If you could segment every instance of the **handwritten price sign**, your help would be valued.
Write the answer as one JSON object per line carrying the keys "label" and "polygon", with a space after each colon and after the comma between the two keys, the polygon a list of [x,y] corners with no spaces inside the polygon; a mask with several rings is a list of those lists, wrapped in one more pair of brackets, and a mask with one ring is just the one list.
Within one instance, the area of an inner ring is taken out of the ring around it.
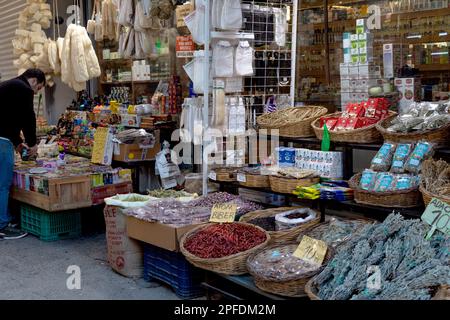
{"label": "handwritten price sign", "polygon": [[293,255],[298,258],[305,261],[316,265],[321,266],[325,258],[327,251],[327,244],[323,241],[314,239],[304,235],[301,242],[296,250]]}
{"label": "handwritten price sign", "polygon": [[213,206],[210,218],[210,222],[225,223],[229,223],[234,222],[237,210],[237,205],[235,204],[217,204]]}
{"label": "handwritten price sign", "polygon": [[429,240],[436,230],[438,230],[446,234],[450,234],[450,205],[436,198],[433,198],[427,207],[424,213],[421,218],[421,219],[432,227],[426,238]]}

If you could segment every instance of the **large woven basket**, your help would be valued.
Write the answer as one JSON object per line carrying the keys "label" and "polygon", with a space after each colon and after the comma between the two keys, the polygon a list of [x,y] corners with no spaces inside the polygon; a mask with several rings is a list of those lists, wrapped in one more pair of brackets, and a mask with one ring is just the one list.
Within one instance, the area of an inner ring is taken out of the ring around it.
{"label": "large woven basket", "polygon": [[357,203],[375,206],[393,208],[410,208],[419,206],[421,203],[421,197],[420,192],[418,188],[414,189],[410,189],[397,191],[387,192],[372,192],[361,189],[360,186],[361,173],[358,173],[351,178],[349,182],[350,187],[354,190],[354,199]]}
{"label": "large woven basket", "polygon": [[[334,252],[332,248],[328,247],[326,256],[322,266],[316,270],[302,275],[295,278],[288,279],[284,281],[281,281],[277,279],[273,279],[257,273],[251,267],[251,262],[259,252],[252,254],[247,261],[247,266],[249,273],[253,276],[255,284],[258,288],[264,291],[275,294],[288,297],[303,297],[307,296],[305,289],[305,287],[309,280],[324,269],[328,262],[332,259]],[[298,246],[297,242],[292,244],[276,245],[264,248],[262,251],[268,250],[276,248],[280,253],[294,251]]]}
{"label": "large woven basket", "polygon": [[[316,283],[315,282],[315,278],[311,278],[308,282],[305,287],[305,290],[308,297],[312,300],[322,300],[318,295],[319,289]],[[446,285],[441,285],[437,290],[431,300],[450,300],[450,286]]]}
{"label": "large woven basket", "polygon": [[220,168],[212,170],[212,172],[215,172],[216,176],[216,181],[228,182],[232,182],[236,181],[237,177],[237,173],[236,175],[237,169],[235,168]]}
{"label": "large woven basket", "polygon": [[314,120],[323,116],[328,112],[327,108],[319,106],[304,106],[302,107],[292,107],[269,113],[262,115],[257,118],[257,123],[260,129],[275,129],[279,130],[279,135],[286,137],[309,137],[314,136],[314,132],[312,131],[311,124]]}
{"label": "large woven basket", "polygon": [[[362,128],[352,130],[340,131],[336,131],[330,130],[329,132],[331,141],[338,142],[361,143],[372,143],[382,141],[382,137],[376,127],[376,124],[374,124],[369,126]],[[313,121],[311,125],[314,131],[316,136],[319,140],[323,139],[324,130],[320,126],[320,118]],[[326,117],[339,117],[343,114],[341,112],[330,114]],[[389,111],[389,115],[395,115],[396,113],[392,111]]]}
{"label": "large woven basket", "polygon": [[266,241],[263,243],[249,250],[232,255],[220,258],[214,258],[210,259],[200,258],[192,254],[184,248],[184,244],[186,240],[197,232],[212,224],[206,224],[195,228],[183,235],[180,241],[180,249],[182,253],[190,263],[199,268],[223,274],[234,275],[241,275],[247,273],[246,261],[249,255],[262,249],[270,242],[270,235],[263,229],[257,226],[241,222],[233,222],[235,223],[246,224],[261,230],[266,234]]}
{"label": "large woven basket", "polygon": [[421,184],[419,188],[420,192],[421,192],[424,203],[427,205],[430,203],[433,198],[436,198],[446,203],[450,204],[450,197],[443,196],[439,195],[436,195],[430,192]]}
{"label": "large woven basket", "polygon": [[266,188],[270,187],[270,183],[269,176],[267,175],[260,175],[256,174],[242,173],[245,177],[245,182],[238,182],[243,186],[247,187],[260,188]]}
{"label": "large woven basket", "polygon": [[[297,238],[298,234],[307,229],[316,225],[320,222],[320,213],[316,212],[316,218],[298,226],[287,230],[273,231],[267,231],[270,236],[270,244],[287,243],[285,242],[293,241]],[[273,217],[278,214],[287,211],[292,210],[297,208],[293,207],[282,207],[280,208],[275,208],[271,209],[261,210],[250,212],[242,216],[240,219],[241,222],[248,222],[254,219],[258,218]]]}
{"label": "large woven basket", "polygon": [[282,177],[273,175],[269,177],[270,181],[270,187],[272,191],[280,193],[291,194],[298,187],[305,187],[310,186],[316,184],[320,182],[320,177],[310,178],[298,179]]}
{"label": "large woven basket", "polygon": [[385,141],[388,141],[396,143],[415,143],[422,140],[434,143],[435,147],[439,147],[448,146],[450,142],[450,123],[447,124],[439,128],[413,132],[406,133],[402,133],[390,132],[387,129],[392,121],[395,117],[395,114],[383,120],[376,125],[377,130],[381,133]]}

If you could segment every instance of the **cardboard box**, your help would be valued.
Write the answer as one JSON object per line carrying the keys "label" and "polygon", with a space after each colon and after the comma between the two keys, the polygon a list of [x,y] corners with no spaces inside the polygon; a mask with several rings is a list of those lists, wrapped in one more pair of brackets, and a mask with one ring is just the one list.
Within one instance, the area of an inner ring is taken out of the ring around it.
{"label": "cardboard box", "polygon": [[420,79],[416,78],[395,78],[394,83],[396,87],[400,94],[399,107],[401,109],[407,107],[416,100],[420,100],[421,96],[421,83]]}
{"label": "cardboard box", "polygon": [[349,75],[349,64],[347,63],[340,63],[340,75],[341,79],[348,79]]}
{"label": "cardboard box", "polygon": [[129,237],[170,251],[174,251],[178,252],[180,249],[180,241],[183,235],[199,225],[192,225],[181,227],[176,227],[155,222],[150,222],[137,219],[138,218],[127,216],[127,233]]}
{"label": "cardboard box", "polygon": [[359,77],[359,64],[357,63],[351,63],[348,68],[349,70],[349,75],[350,79],[358,79]]}
{"label": "cardboard box", "polygon": [[151,160],[155,159],[157,153],[160,151],[161,147],[158,141],[153,148],[149,149],[143,149],[137,144],[116,144],[114,150],[113,160],[118,161],[125,162],[142,161]]}

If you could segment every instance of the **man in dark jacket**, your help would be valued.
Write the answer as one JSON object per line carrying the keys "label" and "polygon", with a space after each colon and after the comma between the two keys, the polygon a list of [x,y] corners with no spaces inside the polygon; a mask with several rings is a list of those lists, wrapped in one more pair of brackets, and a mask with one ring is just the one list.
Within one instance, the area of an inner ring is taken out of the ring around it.
{"label": "man in dark jacket", "polygon": [[[28,69],[19,77],[0,83],[0,100],[1,104],[0,129],[0,239],[18,239],[26,236],[26,233],[22,232],[10,223],[11,221],[8,210],[8,204],[9,192],[12,182],[14,165],[15,149],[21,153],[23,149],[27,149],[28,155],[32,156],[37,153],[36,134],[36,118],[34,110],[34,95],[38,93],[45,85],[45,75],[40,69]],[[22,141],[20,134],[21,130],[26,140]]]}

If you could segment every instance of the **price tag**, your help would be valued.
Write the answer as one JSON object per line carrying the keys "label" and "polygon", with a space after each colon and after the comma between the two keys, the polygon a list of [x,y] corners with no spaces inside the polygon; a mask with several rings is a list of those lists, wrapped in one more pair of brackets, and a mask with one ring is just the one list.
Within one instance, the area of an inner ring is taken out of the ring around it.
{"label": "price tag", "polygon": [[237,205],[235,204],[217,204],[213,206],[210,218],[210,222],[225,223],[230,223],[235,221],[235,218],[237,210]]}
{"label": "price tag", "polygon": [[325,258],[327,251],[327,244],[323,241],[314,239],[307,236],[303,236],[302,240],[298,247],[294,253],[294,256],[307,262],[321,266]]}
{"label": "price tag", "polygon": [[237,176],[237,181],[240,182],[245,183],[246,181],[246,175],[242,173],[238,173]]}
{"label": "price tag", "polygon": [[439,230],[446,234],[450,235],[450,205],[436,198],[433,198],[427,207],[424,213],[420,219],[431,226],[431,229],[427,235],[425,239],[430,239],[433,234],[436,230]]}
{"label": "price tag", "polygon": [[217,179],[217,174],[214,172],[210,172],[209,174],[209,178],[212,180],[216,181]]}

